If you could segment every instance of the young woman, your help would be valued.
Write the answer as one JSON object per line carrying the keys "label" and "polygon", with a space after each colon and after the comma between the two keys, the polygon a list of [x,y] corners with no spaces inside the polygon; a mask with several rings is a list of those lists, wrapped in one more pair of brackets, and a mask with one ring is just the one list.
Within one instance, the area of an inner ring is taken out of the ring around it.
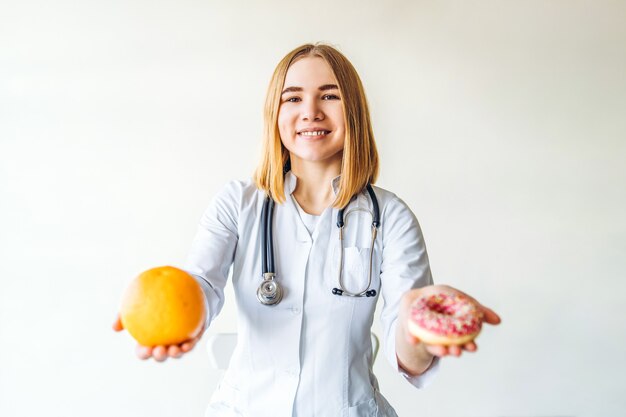
{"label": "young woman", "polygon": [[[186,268],[204,288],[208,312],[207,327],[221,310],[230,266],[239,314],[238,342],[229,367],[209,406],[206,416],[393,416],[397,414],[380,393],[372,368],[373,359],[370,332],[377,299],[382,296],[382,343],[387,359],[411,384],[422,388],[434,377],[440,357],[477,350],[473,341],[461,347],[428,345],[411,336],[407,329],[409,305],[421,292],[444,286],[433,286],[425,244],[418,222],[408,206],[391,192],[370,185],[376,181],[379,163],[363,86],[352,65],[337,49],[321,44],[300,46],[285,56],[273,74],[266,98],[263,155],[253,180],[230,182],[214,199],[202,217]],[[178,346],[138,347],[139,357],[159,360],[179,356],[193,347],[198,338]],[[497,324],[500,318],[491,310],[482,306],[487,323]],[[447,286],[447,292],[460,292]],[[119,320],[114,326],[121,331]]]}

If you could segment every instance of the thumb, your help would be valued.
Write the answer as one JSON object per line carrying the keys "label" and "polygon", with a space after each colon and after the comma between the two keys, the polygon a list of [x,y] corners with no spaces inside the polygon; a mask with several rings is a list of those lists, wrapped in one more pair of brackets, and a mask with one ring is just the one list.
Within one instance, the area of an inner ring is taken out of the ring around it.
{"label": "thumb", "polygon": [[482,310],[484,315],[484,321],[490,324],[495,325],[499,324],[501,322],[501,318],[500,317],[496,312],[489,308],[485,306],[481,305]]}

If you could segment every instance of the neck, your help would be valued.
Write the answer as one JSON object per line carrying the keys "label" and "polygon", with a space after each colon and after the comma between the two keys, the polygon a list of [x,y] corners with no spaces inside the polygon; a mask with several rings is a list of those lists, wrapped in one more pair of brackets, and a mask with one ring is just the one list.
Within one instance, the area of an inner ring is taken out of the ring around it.
{"label": "neck", "polygon": [[292,194],[304,211],[310,214],[317,215],[332,204],[335,199],[335,195],[330,182],[341,173],[341,157],[330,163],[322,163],[311,161],[307,161],[296,158],[292,155],[291,160],[291,168],[292,172],[298,179],[296,188]]}

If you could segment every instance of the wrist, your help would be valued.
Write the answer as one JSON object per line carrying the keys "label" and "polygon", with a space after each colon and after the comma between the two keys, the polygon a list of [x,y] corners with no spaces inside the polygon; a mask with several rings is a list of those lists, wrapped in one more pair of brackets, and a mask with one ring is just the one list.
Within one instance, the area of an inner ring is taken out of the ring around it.
{"label": "wrist", "polygon": [[420,342],[419,344],[415,346],[413,352],[403,361],[396,352],[396,357],[398,366],[402,371],[412,377],[419,376],[425,372],[433,365],[435,356],[427,351],[423,343]]}

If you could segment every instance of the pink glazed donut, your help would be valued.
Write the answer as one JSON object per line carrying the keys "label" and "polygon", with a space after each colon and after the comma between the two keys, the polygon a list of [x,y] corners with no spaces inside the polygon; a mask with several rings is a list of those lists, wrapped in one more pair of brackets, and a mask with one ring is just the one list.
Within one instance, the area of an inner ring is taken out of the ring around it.
{"label": "pink glazed donut", "polygon": [[471,341],[478,335],[482,327],[483,315],[481,310],[468,298],[459,294],[445,293],[441,292],[432,294],[426,294],[419,297],[411,304],[408,329],[411,334],[427,344],[446,345],[462,345]]}

